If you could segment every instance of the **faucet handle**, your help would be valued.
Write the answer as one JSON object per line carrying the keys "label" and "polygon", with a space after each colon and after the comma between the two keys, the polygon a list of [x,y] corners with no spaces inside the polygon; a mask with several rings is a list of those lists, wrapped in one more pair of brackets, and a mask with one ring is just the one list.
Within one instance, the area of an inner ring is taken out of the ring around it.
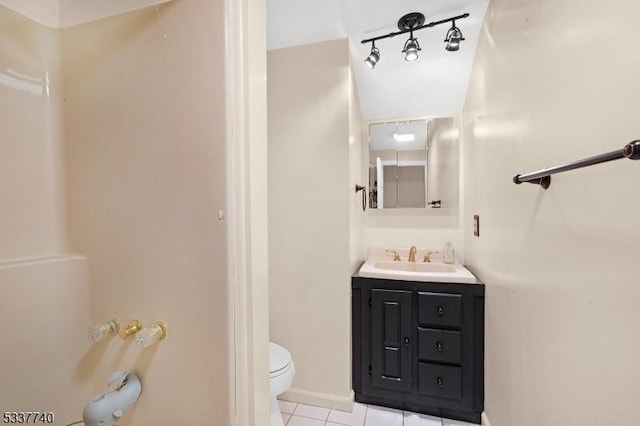
{"label": "faucet handle", "polygon": [[398,252],[394,250],[387,249],[386,252],[389,252],[394,254],[393,262],[394,261],[401,261],[401,260],[400,256]]}
{"label": "faucet handle", "polygon": [[158,341],[164,339],[167,334],[167,325],[163,320],[158,320],[152,324],[150,328],[144,328],[137,333],[135,338],[135,342],[138,346],[142,348],[146,348],[152,345]]}
{"label": "faucet handle", "polygon": [[432,254],[436,254],[440,252],[438,251],[428,251],[425,255],[423,261],[424,262],[431,262],[431,258],[430,258]]}
{"label": "faucet handle", "polygon": [[115,318],[110,318],[106,323],[94,325],[88,328],[87,333],[88,338],[93,342],[97,342],[102,340],[109,335],[117,334],[120,328],[119,321]]}

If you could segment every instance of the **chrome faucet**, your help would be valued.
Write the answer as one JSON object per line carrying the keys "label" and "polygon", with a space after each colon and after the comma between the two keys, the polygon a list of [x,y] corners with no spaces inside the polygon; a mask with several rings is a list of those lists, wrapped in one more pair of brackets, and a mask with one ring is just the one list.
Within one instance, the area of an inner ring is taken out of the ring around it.
{"label": "chrome faucet", "polygon": [[409,251],[408,261],[410,262],[414,262],[416,261],[415,258],[417,252],[417,248],[414,246],[412,246]]}

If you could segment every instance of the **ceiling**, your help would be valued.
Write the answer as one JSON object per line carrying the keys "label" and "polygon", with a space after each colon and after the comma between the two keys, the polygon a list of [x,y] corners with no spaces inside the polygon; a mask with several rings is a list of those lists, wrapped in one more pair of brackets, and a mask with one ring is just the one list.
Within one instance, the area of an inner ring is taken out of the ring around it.
{"label": "ceiling", "polygon": [[[283,48],[339,38],[349,38],[354,72],[358,88],[363,118],[368,121],[432,116],[448,116],[462,112],[468,83],[481,27],[489,0],[267,0],[267,43],[269,49]],[[443,41],[450,25],[444,24],[415,32],[422,49],[419,59],[408,63],[401,52],[408,36],[404,35],[378,41],[375,46],[380,49],[381,58],[373,71],[362,62],[368,55],[372,45],[359,43],[363,39],[398,31],[397,22],[400,17],[409,12],[420,12],[425,15],[427,23],[469,12],[470,17],[455,22],[466,38],[457,52],[446,52]]]}
{"label": "ceiling", "polygon": [[[462,111],[480,30],[489,0],[267,0],[267,41],[269,50],[341,38],[349,38],[353,68],[359,92],[360,103],[364,119],[368,121],[444,116],[454,115]],[[1,4],[46,26],[61,28],[168,1],[162,0],[0,0]],[[458,52],[449,52],[444,49],[444,38],[449,26],[445,24],[415,32],[421,46],[420,59],[408,63],[401,52],[406,39],[404,35],[378,41],[375,45],[380,49],[381,59],[372,71],[363,62],[370,52],[370,44],[362,45],[360,40],[397,31],[397,20],[408,12],[422,12],[426,17],[426,23],[469,12],[470,17],[456,22],[466,38]]]}
{"label": "ceiling", "polygon": [[172,0],[51,0],[0,0],[1,5],[34,21],[51,28],[63,28],[92,21],[142,8],[167,2]]}

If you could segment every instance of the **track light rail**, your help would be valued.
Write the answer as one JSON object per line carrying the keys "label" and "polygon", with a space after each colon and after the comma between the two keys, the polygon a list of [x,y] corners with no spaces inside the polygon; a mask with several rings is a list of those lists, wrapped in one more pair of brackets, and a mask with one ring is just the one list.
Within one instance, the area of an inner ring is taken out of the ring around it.
{"label": "track light rail", "polygon": [[589,157],[562,165],[537,171],[522,175],[519,174],[513,177],[513,183],[520,184],[524,182],[541,185],[545,189],[549,188],[551,181],[551,175],[580,168],[615,160],[625,158],[636,160],[640,160],[640,140],[636,140],[627,144],[621,149],[602,154]]}
{"label": "track light rail", "polygon": [[370,42],[374,42],[382,39],[391,38],[395,36],[404,34],[409,33],[423,29],[432,27],[449,22],[470,17],[469,12],[461,15],[441,20],[428,23],[414,28],[410,28],[405,30],[398,31],[383,35],[367,39],[361,41],[362,45]]}

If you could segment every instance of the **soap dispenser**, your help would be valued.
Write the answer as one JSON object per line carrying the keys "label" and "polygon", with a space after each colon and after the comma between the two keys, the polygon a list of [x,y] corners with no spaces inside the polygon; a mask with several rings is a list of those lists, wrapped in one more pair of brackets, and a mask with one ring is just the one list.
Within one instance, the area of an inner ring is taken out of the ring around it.
{"label": "soap dispenser", "polygon": [[450,241],[447,241],[447,242],[444,247],[442,252],[443,254],[443,259],[444,263],[450,264],[454,263],[455,259],[455,251]]}

